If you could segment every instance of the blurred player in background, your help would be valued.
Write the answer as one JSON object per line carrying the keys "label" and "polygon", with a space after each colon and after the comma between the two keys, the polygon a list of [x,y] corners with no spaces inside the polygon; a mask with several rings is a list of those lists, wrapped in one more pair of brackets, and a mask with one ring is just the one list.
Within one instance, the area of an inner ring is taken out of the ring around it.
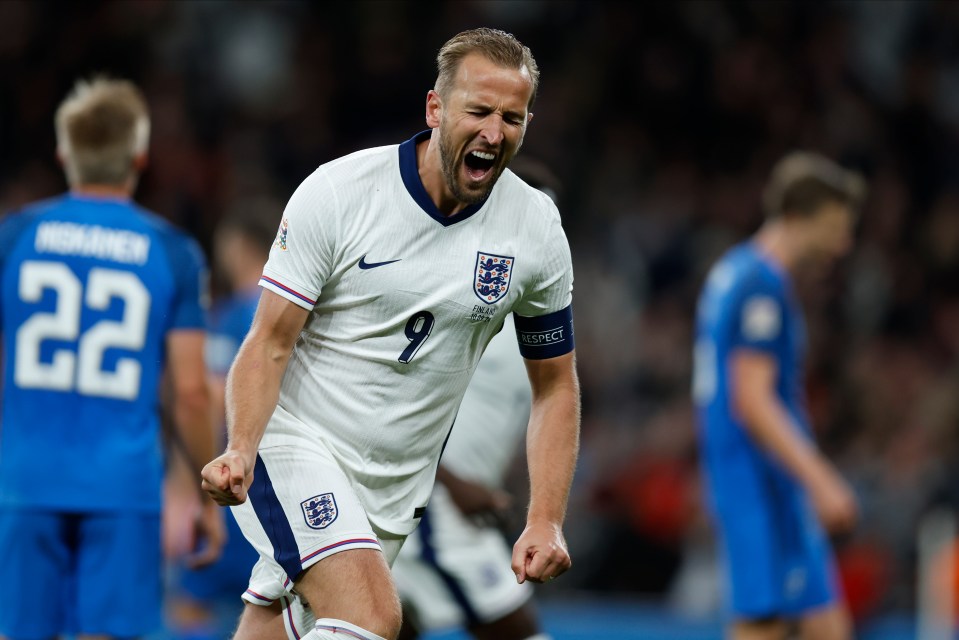
{"label": "blurred player in background", "polygon": [[290,200],[262,279],[263,293],[252,328],[231,369],[226,392],[230,439],[227,451],[203,470],[204,487],[221,503],[233,505],[241,528],[261,554],[248,593],[246,606],[236,639],[285,638],[280,600],[292,592],[310,606],[317,620],[307,639],[397,638],[401,623],[400,606],[389,568],[405,537],[415,528],[430,495],[442,446],[482,351],[510,313],[515,313],[517,333],[527,365],[533,400],[527,447],[532,489],[526,527],[513,549],[512,567],[518,581],[547,581],[571,566],[562,530],[578,447],[579,401],[572,336],[572,270],[569,249],[554,202],[505,169],[523,142],[539,75],[530,51],[508,33],[478,28],[455,36],[440,49],[436,87],[425,98],[428,129],[402,144],[361,151],[323,165],[302,183]]}
{"label": "blurred player in background", "polygon": [[[220,425],[219,448],[226,445],[226,429],[224,401],[226,376],[236,354],[252,323],[260,295],[259,279],[274,239],[277,222],[270,212],[279,210],[276,202],[264,199],[246,202],[233,210],[218,225],[214,239],[215,270],[226,286],[228,294],[211,308],[206,354],[215,424]],[[171,622],[177,637],[196,640],[222,638],[226,627],[231,630],[242,609],[242,601],[239,597],[245,590],[258,554],[242,534],[232,514],[227,514],[227,540],[219,560],[213,565],[199,569],[181,566],[176,568],[168,609]],[[166,498],[180,507],[167,510],[173,517],[186,515],[200,506],[195,503],[196,477],[187,465],[179,463],[167,486]],[[185,527],[173,526],[172,531],[185,531]],[[178,547],[172,554],[175,558],[180,554]],[[189,540],[177,546],[189,546]]]}
{"label": "blurred player in background", "polygon": [[[516,341],[514,321],[508,316],[501,331],[490,341],[478,365],[457,414],[455,424],[443,452],[433,493],[417,529],[408,537],[392,569],[404,610],[404,623],[400,640],[411,640],[423,632],[465,626],[478,640],[510,640],[543,639],[530,599],[533,589],[527,584],[517,584],[510,568],[510,551],[504,536],[504,523],[513,499],[503,488],[508,469],[522,443],[530,413],[531,397],[527,374]],[[512,163],[513,172],[557,201],[557,181],[543,164],[521,157]]]}
{"label": "blurred player in background", "polygon": [[782,159],[774,168],[764,194],[767,221],[751,240],[733,248],[711,269],[699,301],[694,385],[705,474],[728,579],[726,590],[731,617],[729,636],[737,640],[784,639],[793,624],[807,640],[839,640],[851,637],[851,623],[840,594],[827,532],[842,532],[854,526],[858,509],[851,488],[817,449],[805,407],[802,376],[806,341],[804,317],[791,282],[798,273],[820,273],[850,249],[857,213],[866,189],[861,177],[816,154],[797,152]]}
{"label": "blurred player in background", "polygon": [[[139,173],[145,167],[150,126],[146,105],[138,89],[126,81],[99,79],[79,82],[56,112],[57,149],[71,192],[27,207],[0,222],[0,303],[5,361],[0,456],[0,584],[5,585],[0,606],[0,633],[9,638],[52,638],[60,634],[124,638],[143,635],[160,627],[161,580],[160,508],[163,465],[159,438],[158,389],[165,365],[172,396],[172,412],[179,436],[196,469],[215,450],[203,353],[206,267],[195,241],[131,201]],[[198,565],[215,560],[223,538],[222,513],[207,499],[198,519],[206,544],[190,561]]]}

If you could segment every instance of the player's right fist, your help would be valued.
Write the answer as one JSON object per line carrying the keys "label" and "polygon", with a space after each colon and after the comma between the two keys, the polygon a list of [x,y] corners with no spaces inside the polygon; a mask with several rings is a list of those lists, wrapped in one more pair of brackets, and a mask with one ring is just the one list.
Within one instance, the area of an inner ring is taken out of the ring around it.
{"label": "player's right fist", "polygon": [[236,451],[229,450],[204,466],[201,473],[201,487],[216,503],[222,506],[233,506],[241,504],[246,500],[247,492],[253,478],[253,464],[249,462],[245,456]]}

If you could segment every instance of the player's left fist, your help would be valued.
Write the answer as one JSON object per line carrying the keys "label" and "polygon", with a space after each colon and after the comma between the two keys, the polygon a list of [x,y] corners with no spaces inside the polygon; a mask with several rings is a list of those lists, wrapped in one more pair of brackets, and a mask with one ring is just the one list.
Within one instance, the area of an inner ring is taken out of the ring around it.
{"label": "player's left fist", "polygon": [[571,567],[571,560],[560,525],[548,522],[529,522],[514,546],[512,558],[512,568],[520,584],[528,580],[537,583],[547,582],[564,573]]}

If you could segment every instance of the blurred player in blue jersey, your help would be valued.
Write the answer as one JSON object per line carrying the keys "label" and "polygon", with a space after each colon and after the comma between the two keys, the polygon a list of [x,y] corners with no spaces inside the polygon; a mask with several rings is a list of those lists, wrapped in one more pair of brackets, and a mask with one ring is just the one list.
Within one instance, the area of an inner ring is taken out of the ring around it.
{"label": "blurred player in blue jersey", "polygon": [[797,152],[782,159],[774,168],[763,198],[768,219],[754,237],[727,252],[710,272],[699,301],[693,397],[697,406],[704,468],[727,575],[726,591],[730,610],[729,637],[737,640],[784,639],[792,626],[797,626],[803,639],[840,640],[851,636],[851,625],[839,589],[827,533],[851,529],[857,517],[857,504],[850,488],[837,471],[817,450],[804,403],[803,368],[806,340],[803,315],[791,282],[795,274],[821,271],[850,248],[855,220],[866,187],[861,178],[819,155]]}
{"label": "blurred player in blue jersey", "polygon": [[[0,221],[0,311],[5,366],[0,447],[0,634],[11,640],[53,638],[65,632],[83,638],[131,638],[159,628],[161,595],[160,518],[163,463],[159,442],[158,389],[162,376],[168,376],[174,422],[191,460],[197,466],[215,451],[203,352],[205,263],[196,242],[130,200],[145,162],[149,132],[147,108],[139,91],[129,82],[98,79],[78,84],[56,113],[57,150],[70,186],[69,193],[28,207]],[[218,554],[223,534],[222,514],[208,501],[197,522],[208,539],[202,553],[191,558],[196,564],[210,561]]]}
{"label": "blurred player in blue jersey", "polygon": [[[228,295],[213,306],[210,314],[209,333],[206,348],[206,360],[210,373],[210,389],[217,422],[220,426],[219,446],[226,445],[224,402],[226,376],[235,356],[252,323],[259,298],[259,280],[279,223],[264,212],[279,210],[275,203],[255,202],[235,210],[218,225],[214,241],[215,270],[221,274],[229,291]],[[227,540],[219,560],[211,566],[193,570],[186,566],[179,574],[168,606],[177,637],[194,640],[221,638],[227,625],[231,628],[244,607],[240,596],[245,590],[258,554],[243,536],[232,514],[227,514]],[[167,487],[178,493],[176,500],[188,504],[196,500],[196,477],[188,466],[180,464],[177,486]]]}

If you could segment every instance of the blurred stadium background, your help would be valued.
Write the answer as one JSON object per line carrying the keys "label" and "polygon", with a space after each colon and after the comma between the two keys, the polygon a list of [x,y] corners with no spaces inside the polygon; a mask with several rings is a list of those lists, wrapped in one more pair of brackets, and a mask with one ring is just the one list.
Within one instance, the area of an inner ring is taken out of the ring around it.
{"label": "blurred stadium background", "polygon": [[[959,502],[959,3],[922,1],[621,3],[584,1],[484,2],[53,2],[0,1],[0,210],[66,189],[54,156],[53,110],[77,77],[99,71],[135,80],[146,92],[153,116],[151,163],[137,198],[190,231],[209,249],[217,222],[232,206],[257,199],[275,216],[296,185],[321,162],[364,147],[400,142],[424,127],[425,92],[433,85],[435,50],[464,27],[493,26],[513,32],[534,51],[544,78],[522,156],[546,162],[561,189],[560,206],[574,256],[579,365],[584,394],[583,450],[567,523],[575,570],[537,594],[547,627],[558,640],[594,638],[719,638],[719,596],[711,534],[701,506],[689,388],[692,307],[706,267],[723,249],[752,232],[760,222],[759,191],[772,161],[793,148],[816,149],[864,172],[872,183],[856,249],[827,284],[800,288],[810,320],[809,400],[820,441],[858,490],[864,516],[855,534],[836,541],[845,586],[861,639],[914,638],[921,586],[928,589],[933,607],[950,610],[956,573],[949,548],[932,544],[926,577],[917,544],[921,522],[937,508],[951,514]],[[522,492],[523,476],[519,467],[513,484]]]}

